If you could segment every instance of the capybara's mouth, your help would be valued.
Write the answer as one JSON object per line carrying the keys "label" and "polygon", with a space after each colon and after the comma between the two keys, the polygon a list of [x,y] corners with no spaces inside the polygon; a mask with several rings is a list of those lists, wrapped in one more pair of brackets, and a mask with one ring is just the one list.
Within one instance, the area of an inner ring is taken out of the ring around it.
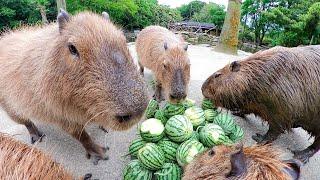
{"label": "capybara's mouth", "polygon": [[144,111],[142,112],[137,114],[125,115],[117,115],[115,116],[113,125],[110,127],[114,130],[121,131],[126,130],[130,128],[134,125],[138,123],[142,118],[144,113]]}

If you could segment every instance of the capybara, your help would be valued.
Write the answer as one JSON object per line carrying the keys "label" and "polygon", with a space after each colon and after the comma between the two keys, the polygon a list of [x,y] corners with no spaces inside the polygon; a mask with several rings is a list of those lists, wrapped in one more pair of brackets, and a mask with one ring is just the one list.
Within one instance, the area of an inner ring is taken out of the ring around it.
{"label": "capybara", "polygon": [[140,71],[143,75],[144,71],[144,67],[148,68],[154,73],[156,81],[156,86],[154,98],[158,101],[163,100],[162,89],[164,90],[164,97],[172,103],[176,103],[184,100],[187,95],[189,81],[190,79],[190,61],[188,57],[187,50],[188,46],[181,36],[175,35],[174,33],[163,27],[157,26],[149,26],[144,29],[138,34],[136,42],[136,48],[138,56],[139,61]]}
{"label": "capybara", "polygon": [[80,13],[74,16],[70,16],[64,10],[57,16],[57,22],[43,27],[27,28],[5,34],[0,41],[0,103],[2,107],[14,121],[25,125],[29,131],[33,142],[39,139],[43,135],[31,120],[36,120],[54,123],[80,141],[86,150],[88,157],[92,157],[97,160],[108,158],[105,154],[106,149],[94,143],[84,128],[89,123],[94,122],[106,128],[111,128],[117,130],[126,130],[140,120],[148,103],[148,98],[145,84],[128,50],[125,37],[121,30],[117,29],[104,13],[104,16],[86,12]]}
{"label": "capybara", "polygon": [[300,167],[302,163],[300,161],[293,159],[284,161],[280,160],[282,152],[276,148],[273,148],[270,144],[259,146],[241,147],[243,146],[238,144],[231,146],[220,145],[208,150],[201,154],[186,167],[184,173],[183,180],[249,180],[297,180],[300,175]]}
{"label": "capybara", "polygon": [[264,51],[254,54],[241,61],[235,61],[216,72],[207,79],[202,87],[202,92],[204,96],[212,100],[217,106],[221,106],[231,110],[239,110],[243,113],[254,113],[269,123],[269,131],[264,135],[257,134],[252,138],[261,143],[270,142],[276,139],[279,135],[285,131],[289,131],[295,127],[302,127],[312,135],[315,139],[314,143],[303,151],[295,151],[295,157],[305,162],[319,150],[320,146],[320,95],[320,46],[305,46],[307,47],[285,48],[277,48]]}
{"label": "capybara", "polygon": [[70,180],[74,179],[71,174],[64,169],[61,165],[53,161],[49,156],[45,154],[41,151],[34,147],[31,147],[23,143],[18,141],[7,135],[0,133],[0,179],[5,180],[23,179],[27,180],[44,179],[59,179]]}

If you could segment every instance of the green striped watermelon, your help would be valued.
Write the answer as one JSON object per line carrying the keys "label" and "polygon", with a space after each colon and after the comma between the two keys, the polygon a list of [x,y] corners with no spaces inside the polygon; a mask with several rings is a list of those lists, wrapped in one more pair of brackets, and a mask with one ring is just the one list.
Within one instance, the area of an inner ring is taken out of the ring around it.
{"label": "green striped watermelon", "polygon": [[175,115],[183,115],[185,110],[184,106],[181,104],[175,104],[167,103],[164,108],[163,110],[166,117],[168,119]]}
{"label": "green striped watermelon", "polygon": [[197,131],[193,131],[192,136],[189,138],[192,139],[199,141],[199,133]]}
{"label": "green striped watermelon", "polygon": [[198,128],[197,127],[204,124],[205,120],[205,116],[204,112],[201,108],[194,106],[189,108],[185,111],[184,116],[185,116],[190,120],[194,128]]}
{"label": "green striped watermelon", "polygon": [[225,134],[229,135],[234,129],[235,127],[235,123],[232,116],[228,113],[221,113],[219,114],[214,118],[213,123],[214,123],[218,125],[224,130]]}
{"label": "green striped watermelon", "polygon": [[167,138],[164,138],[158,142],[157,145],[161,148],[164,153],[166,160],[166,162],[175,162],[176,160],[176,152],[179,145],[179,144],[176,143],[171,141],[171,140]]}
{"label": "green striped watermelon", "polygon": [[129,152],[131,156],[136,157],[138,153],[138,150],[142,148],[147,142],[142,139],[143,138],[137,138],[139,139],[135,139],[134,142],[133,140],[129,147]]}
{"label": "green striped watermelon", "polygon": [[203,110],[210,109],[215,109],[213,102],[209,99],[205,98],[204,98],[202,102],[202,108]]}
{"label": "green striped watermelon", "polygon": [[199,141],[192,139],[191,139],[184,142],[178,147],[177,152],[177,161],[179,165],[183,167],[192,161],[198,154],[203,152],[204,150],[205,152],[205,147]]}
{"label": "green striped watermelon", "polygon": [[187,109],[191,107],[196,105],[194,100],[187,98],[186,97],[185,101],[182,102],[182,106],[183,105],[185,109]]}
{"label": "green striped watermelon", "polygon": [[235,125],[235,126],[232,132],[230,133],[229,138],[234,142],[236,142],[240,140],[244,137],[244,133],[242,128],[238,125]]}
{"label": "green striped watermelon", "polygon": [[133,160],[128,164],[126,165],[123,171],[123,179],[126,180],[151,180],[152,178],[152,171],[150,171],[143,167],[139,160]]}
{"label": "green striped watermelon", "polygon": [[216,110],[212,109],[206,109],[205,111],[204,109],[205,118],[207,122],[213,122],[214,120],[214,116],[215,118],[218,114],[218,112]]}
{"label": "green striped watermelon", "polygon": [[162,123],[165,124],[166,124],[167,120],[168,120],[165,115],[164,111],[159,109],[160,110],[157,110],[155,114],[155,118],[161,120]]}
{"label": "green striped watermelon", "polygon": [[179,115],[175,115],[168,120],[165,126],[165,132],[169,138],[170,139],[175,142],[182,142],[188,139],[192,136],[193,128],[192,124],[185,116]]}
{"label": "green striped watermelon", "polygon": [[180,167],[176,164],[172,163],[165,163],[162,168],[163,169],[158,170],[155,174],[156,180],[181,180],[182,176],[182,171]]}
{"label": "green striped watermelon", "polygon": [[207,124],[204,127],[200,129],[199,136],[200,142],[207,147],[211,148],[212,147],[215,145],[223,144],[225,143],[229,143],[230,141],[228,137],[225,134],[222,128],[218,125],[211,123]]}
{"label": "green striped watermelon", "polygon": [[153,143],[148,143],[138,151],[138,158],[144,167],[150,170],[158,170],[164,165],[165,161],[165,157],[163,152],[160,147]]}
{"label": "green striped watermelon", "polygon": [[153,118],[156,112],[159,108],[159,104],[156,100],[152,99],[150,100],[145,112],[145,115],[147,119],[152,118]]}
{"label": "green striped watermelon", "polygon": [[146,141],[151,142],[156,142],[160,140],[164,135],[164,126],[160,120],[153,118],[149,119],[148,119],[141,123],[140,128],[139,127],[141,137]]}

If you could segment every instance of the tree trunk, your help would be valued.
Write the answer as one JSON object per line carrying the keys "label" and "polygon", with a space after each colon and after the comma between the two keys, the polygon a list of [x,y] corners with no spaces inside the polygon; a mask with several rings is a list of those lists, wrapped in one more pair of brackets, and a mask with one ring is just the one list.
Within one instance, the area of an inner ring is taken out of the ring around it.
{"label": "tree trunk", "polygon": [[309,45],[312,45],[313,44],[314,36],[313,34],[312,37],[309,43]]}
{"label": "tree trunk", "polygon": [[57,4],[57,8],[59,14],[60,10],[61,9],[62,9],[66,11],[66,4],[65,0],[57,0],[56,2]]}
{"label": "tree trunk", "polygon": [[223,52],[231,54],[237,54],[238,37],[239,31],[240,20],[241,0],[229,0],[228,4],[227,13],[226,17],[225,18],[222,30],[220,37],[220,41],[215,49],[217,51]]}
{"label": "tree trunk", "polygon": [[41,5],[38,5],[42,19],[42,23],[44,24],[48,24],[48,19],[47,21],[45,6]]}

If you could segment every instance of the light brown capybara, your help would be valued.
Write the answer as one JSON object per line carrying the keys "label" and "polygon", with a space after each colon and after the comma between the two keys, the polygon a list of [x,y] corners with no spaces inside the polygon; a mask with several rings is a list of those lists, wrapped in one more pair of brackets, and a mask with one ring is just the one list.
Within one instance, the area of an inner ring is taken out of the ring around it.
{"label": "light brown capybara", "polygon": [[101,159],[106,159],[105,148],[94,143],[84,128],[89,123],[94,122],[106,128],[111,128],[117,130],[126,130],[140,120],[148,103],[148,99],[145,84],[135,65],[127,47],[126,40],[121,30],[117,29],[110,20],[102,16],[87,12],[80,13],[74,16],[69,16],[64,10],[57,16],[57,22],[43,27],[26,28],[4,34],[0,41],[0,103],[2,107],[14,121],[25,125],[29,131],[33,142],[43,136],[31,120],[38,120],[56,124],[82,143],[87,152],[88,157],[93,157],[95,164]]}
{"label": "light brown capybara", "polygon": [[297,180],[300,176],[300,170],[301,162],[293,159],[284,161],[280,160],[282,152],[276,148],[274,148],[270,145],[243,147],[238,144],[231,146],[220,145],[208,150],[201,154],[189,164],[185,168],[183,180]]}
{"label": "light brown capybara", "polygon": [[266,135],[262,135],[258,134],[252,137],[257,141],[261,143],[270,142],[274,140],[282,133],[296,127],[301,127],[310,133],[315,137],[314,143],[304,150],[294,152],[297,159],[306,162],[320,149],[320,84],[320,45],[316,46],[311,46],[291,48],[276,48],[256,53],[241,61],[235,61],[216,72],[207,79],[202,87],[202,92],[204,96],[212,100],[218,106],[224,107],[231,110],[237,110],[244,114],[254,113],[269,123],[269,129]]}
{"label": "light brown capybara", "polygon": [[74,179],[71,174],[64,169],[61,165],[53,161],[50,157],[34,147],[31,147],[23,143],[18,141],[7,135],[0,133],[0,179],[5,180],[22,180],[51,179],[59,179],[70,180]]}
{"label": "light brown capybara", "polygon": [[184,100],[187,95],[189,81],[190,79],[190,61],[188,57],[187,50],[188,46],[182,37],[174,34],[174,33],[163,27],[157,26],[149,26],[144,29],[138,34],[136,42],[136,48],[139,60],[140,71],[143,75],[144,71],[144,67],[148,68],[154,73],[156,81],[156,88],[154,98],[160,102],[163,98],[162,93],[162,89],[164,90],[165,98],[173,103],[176,103]]}

